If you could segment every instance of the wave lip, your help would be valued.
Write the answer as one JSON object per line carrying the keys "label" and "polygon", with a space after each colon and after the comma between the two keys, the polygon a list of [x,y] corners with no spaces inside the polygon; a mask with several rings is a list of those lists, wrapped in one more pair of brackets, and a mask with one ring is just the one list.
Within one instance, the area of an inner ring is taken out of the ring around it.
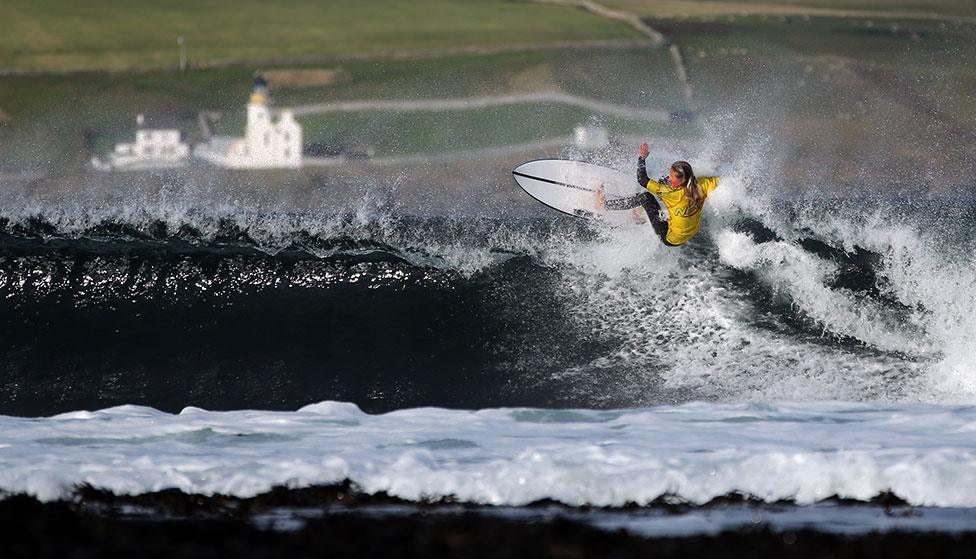
{"label": "wave lip", "polygon": [[696,403],[679,406],[609,411],[586,410],[488,409],[474,411],[421,408],[370,416],[349,403],[324,402],[293,412],[247,411],[211,412],[191,407],[176,415],[132,405],[88,413],[74,412],[43,419],[0,417],[0,490],[50,500],[68,497],[76,486],[87,485],[127,496],[173,488],[189,493],[251,497],[277,486],[302,487],[350,481],[368,493],[381,493],[413,501],[446,498],[478,504],[519,506],[547,499],[575,506],[647,505],[666,495],[693,505],[738,492],[767,502],[790,501],[804,506],[832,497],[865,501],[887,492],[915,506],[976,507],[976,443],[972,436],[976,407],[925,405],[884,405],[829,402],[724,405]]}

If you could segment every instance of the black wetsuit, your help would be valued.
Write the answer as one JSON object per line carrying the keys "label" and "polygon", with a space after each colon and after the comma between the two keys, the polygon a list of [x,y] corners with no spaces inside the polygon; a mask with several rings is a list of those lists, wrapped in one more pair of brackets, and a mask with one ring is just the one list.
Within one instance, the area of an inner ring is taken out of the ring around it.
{"label": "black wetsuit", "polygon": [[[610,210],[618,210],[634,208],[640,206],[645,210],[652,226],[663,243],[667,246],[677,246],[667,241],[668,227],[668,221],[660,218],[660,205],[655,196],[645,189],[644,191],[635,195],[626,198],[610,199],[606,200],[606,208]],[[650,179],[647,174],[645,158],[639,156],[637,166],[637,178],[641,187],[646,189]],[[662,177],[658,182],[665,185],[668,177]]]}

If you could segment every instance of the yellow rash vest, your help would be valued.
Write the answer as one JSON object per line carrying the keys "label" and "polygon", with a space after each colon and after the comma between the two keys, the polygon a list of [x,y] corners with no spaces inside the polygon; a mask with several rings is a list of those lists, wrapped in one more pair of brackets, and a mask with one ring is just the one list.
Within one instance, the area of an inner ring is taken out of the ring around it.
{"label": "yellow rash vest", "polygon": [[697,181],[703,192],[704,196],[701,204],[695,204],[691,198],[687,196],[683,187],[672,187],[666,178],[659,181],[653,179],[648,181],[646,185],[647,190],[660,197],[668,209],[670,217],[666,241],[673,245],[680,245],[691,239],[698,231],[700,227],[703,204],[711,192],[718,186],[719,177],[697,177]]}

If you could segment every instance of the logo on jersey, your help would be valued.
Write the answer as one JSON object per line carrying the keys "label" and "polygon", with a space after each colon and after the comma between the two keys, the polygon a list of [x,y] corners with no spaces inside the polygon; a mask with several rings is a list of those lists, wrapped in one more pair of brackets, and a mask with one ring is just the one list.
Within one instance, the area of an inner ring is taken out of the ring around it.
{"label": "logo on jersey", "polygon": [[700,212],[703,206],[703,203],[697,203],[697,204],[693,201],[689,200],[688,205],[683,208],[675,208],[672,213],[677,216],[684,217],[691,217],[695,215]]}

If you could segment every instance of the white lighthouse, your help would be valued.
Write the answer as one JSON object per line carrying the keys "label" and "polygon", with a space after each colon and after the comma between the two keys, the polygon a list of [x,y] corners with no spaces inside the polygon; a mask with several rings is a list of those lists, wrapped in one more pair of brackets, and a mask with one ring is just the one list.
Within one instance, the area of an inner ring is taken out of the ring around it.
{"label": "white lighthouse", "polygon": [[302,129],[295,119],[292,110],[282,110],[275,119],[268,105],[267,82],[259,75],[255,78],[247,109],[247,120],[244,137],[215,137],[207,144],[199,146],[195,149],[194,154],[219,166],[231,168],[297,168],[302,166]]}

